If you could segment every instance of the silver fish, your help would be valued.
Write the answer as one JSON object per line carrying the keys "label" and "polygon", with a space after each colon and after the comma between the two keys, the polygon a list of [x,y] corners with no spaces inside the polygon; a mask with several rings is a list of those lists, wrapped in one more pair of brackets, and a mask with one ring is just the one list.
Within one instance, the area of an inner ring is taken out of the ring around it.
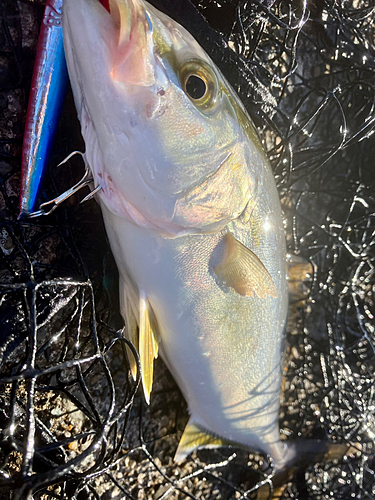
{"label": "silver fish", "polygon": [[[85,158],[93,176],[109,239],[120,275],[121,308],[128,336],[139,350],[145,399],[149,401],[152,385],[154,359],[160,354],[176,380],[188,403],[190,418],[176,454],[178,461],[198,446],[214,446],[223,442],[236,443],[272,455],[276,468],[282,468],[289,459],[291,451],[279,438],[278,415],[282,375],[284,330],[287,311],[286,254],[281,210],[274,178],[253,125],[237,96],[216,66],[191,35],[181,26],[143,0],[110,0],[110,14],[95,0],[65,0],[63,25],[65,52],[77,110],[86,146]],[[137,368],[132,360],[133,375]]]}

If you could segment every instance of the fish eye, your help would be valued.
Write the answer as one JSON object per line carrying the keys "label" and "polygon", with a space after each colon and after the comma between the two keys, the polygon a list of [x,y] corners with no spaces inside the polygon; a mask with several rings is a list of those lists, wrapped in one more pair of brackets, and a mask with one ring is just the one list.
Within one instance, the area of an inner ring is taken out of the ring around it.
{"label": "fish eye", "polygon": [[182,89],[193,103],[200,109],[205,110],[211,109],[216,102],[218,85],[216,77],[209,67],[209,65],[202,61],[195,60],[186,62],[182,67],[180,71],[180,80]]}
{"label": "fish eye", "polygon": [[205,94],[207,90],[207,87],[205,82],[200,76],[196,75],[190,75],[187,80],[185,85],[186,91],[186,92],[189,96],[191,99],[196,100],[201,99]]}

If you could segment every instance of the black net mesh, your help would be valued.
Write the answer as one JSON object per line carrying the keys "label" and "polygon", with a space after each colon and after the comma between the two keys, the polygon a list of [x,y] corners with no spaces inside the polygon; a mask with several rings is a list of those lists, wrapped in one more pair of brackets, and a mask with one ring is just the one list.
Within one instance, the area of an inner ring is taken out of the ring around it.
{"label": "black net mesh", "polygon": [[[224,0],[216,1],[160,0],[152,2],[192,32],[230,80],[256,122],[275,173],[285,215],[285,224],[289,251],[312,265],[311,280],[294,285],[288,329],[285,376],[280,417],[281,433],[289,439],[320,439],[344,445],[329,456],[311,458],[272,489],[263,456],[232,448],[199,451],[179,466],[172,459],[188,416],[186,405],[170,374],[158,359],[151,405],[147,406],[129,374],[126,349],[130,347],[122,334],[122,320],[118,311],[117,273],[95,200],[79,205],[79,197],[71,198],[50,217],[17,221],[22,137],[39,28],[44,8],[43,0],[1,0],[0,61],[0,260],[0,498],[80,499],[264,499],[268,498],[321,499],[374,498],[375,387],[374,382],[375,149],[374,133],[375,119],[375,8],[371,0],[299,1],[273,2]],[[40,201],[48,201],[80,179],[83,169],[78,156],[62,167],[55,167],[71,151],[82,148],[72,97],[68,95]]]}

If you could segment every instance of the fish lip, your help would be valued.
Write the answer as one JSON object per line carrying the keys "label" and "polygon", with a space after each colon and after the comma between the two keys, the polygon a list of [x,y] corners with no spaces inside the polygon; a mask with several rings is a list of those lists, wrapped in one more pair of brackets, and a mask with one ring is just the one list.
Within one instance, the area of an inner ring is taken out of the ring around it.
{"label": "fish lip", "polygon": [[155,67],[153,50],[154,46],[152,37],[153,33],[153,27],[151,18],[144,3],[140,0],[110,0],[109,4],[110,8],[110,14],[114,23],[115,29],[118,33],[117,42],[114,43],[111,76],[113,80],[125,84],[135,85],[145,87],[152,87],[155,83]]}
{"label": "fish lip", "polygon": [[112,18],[116,26],[119,31],[119,38],[118,43],[122,45],[130,40],[131,33],[134,26],[134,22],[132,20],[136,14],[135,9],[135,0],[109,0],[109,11]]}

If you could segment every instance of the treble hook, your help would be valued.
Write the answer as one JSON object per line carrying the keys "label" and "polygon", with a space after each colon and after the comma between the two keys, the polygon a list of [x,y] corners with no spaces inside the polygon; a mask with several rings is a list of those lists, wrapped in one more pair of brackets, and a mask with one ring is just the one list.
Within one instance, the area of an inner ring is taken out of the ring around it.
{"label": "treble hook", "polygon": [[[86,164],[85,172],[82,178],[73,186],[57,197],[51,200],[40,205],[39,210],[29,213],[27,217],[33,218],[38,217],[44,215],[48,215],[52,213],[58,206],[78,191],[92,183],[93,179],[90,174],[91,174],[89,167]],[[83,158],[83,153],[79,151],[74,151],[67,156],[63,161],[58,164],[59,167],[64,164],[71,158],[78,153]],[[93,197],[101,188],[99,184],[95,189],[86,196],[80,203],[87,201]],[[48,207],[52,207],[47,210],[45,209]]]}

